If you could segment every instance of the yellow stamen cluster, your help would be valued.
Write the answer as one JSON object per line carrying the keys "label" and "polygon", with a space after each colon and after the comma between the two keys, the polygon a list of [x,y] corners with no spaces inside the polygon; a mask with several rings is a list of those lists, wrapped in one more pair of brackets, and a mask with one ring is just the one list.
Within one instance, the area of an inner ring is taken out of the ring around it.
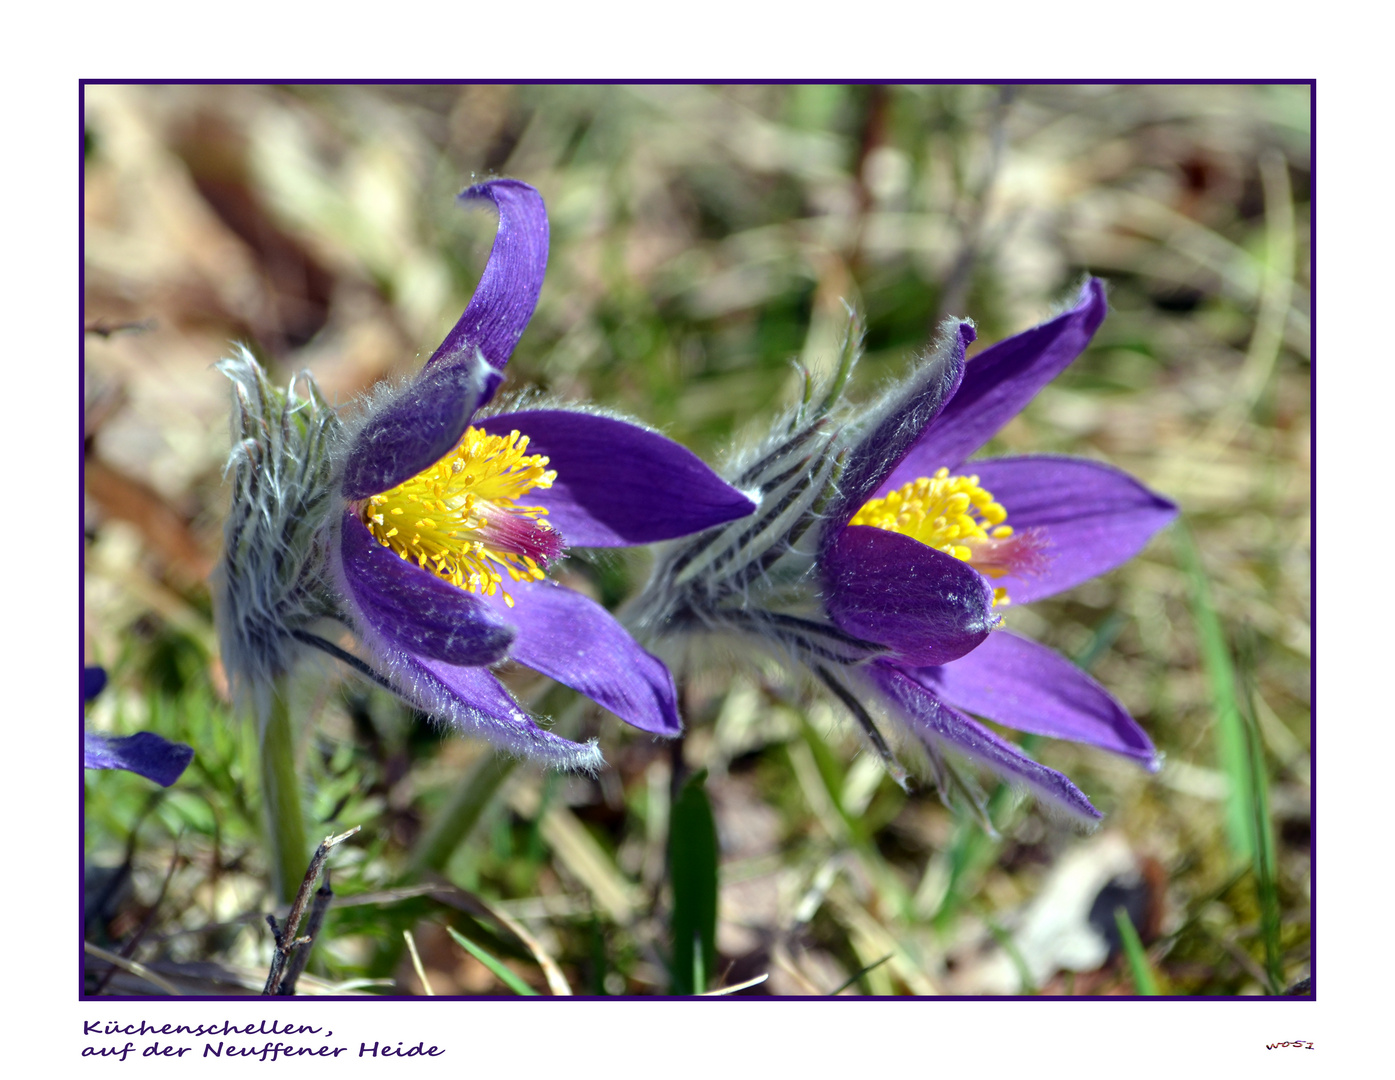
{"label": "yellow stamen cluster", "polygon": [[[973,565],[976,545],[1006,539],[1014,533],[1006,523],[1007,511],[988,491],[980,486],[978,476],[950,476],[947,468],[941,468],[931,478],[921,477],[882,497],[870,500],[854,515],[849,524],[870,526],[900,533]],[[995,564],[975,567],[991,577],[1001,577],[1006,571]],[[1004,588],[994,588],[994,605],[1006,605],[1009,601]]]}
{"label": "yellow stamen cluster", "polygon": [[[362,520],[379,543],[458,587],[491,596],[500,591],[505,570],[513,580],[542,580],[546,575],[532,554],[555,555],[561,542],[546,535],[551,527],[539,519],[548,512],[541,506],[519,506],[516,500],[534,488],[550,488],[557,474],[546,469],[549,459],[543,455],[526,455],[529,439],[515,430],[503,438],[469,426],[456,446],[432,466],[387,492],[369,497],[360,510]],[[503,591],[510,608],[514,600]]]}

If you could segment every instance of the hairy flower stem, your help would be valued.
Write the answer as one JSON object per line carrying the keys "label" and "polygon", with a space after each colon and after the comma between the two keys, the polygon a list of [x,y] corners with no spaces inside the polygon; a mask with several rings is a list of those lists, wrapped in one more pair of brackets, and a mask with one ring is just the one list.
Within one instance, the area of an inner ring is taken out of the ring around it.
{"label": "hairy flower stem", "polygon": [[284,901],[292,901],[303,877],[309,853],[295,762],[294,740],[284,679],[279,679],[271,690],[268,713],[260,727],[260,767],[275,892]]}

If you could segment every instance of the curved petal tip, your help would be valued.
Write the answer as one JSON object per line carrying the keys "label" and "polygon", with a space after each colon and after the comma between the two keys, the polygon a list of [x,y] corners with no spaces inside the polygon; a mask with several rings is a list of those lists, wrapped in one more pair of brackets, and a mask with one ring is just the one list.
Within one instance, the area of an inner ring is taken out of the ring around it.
{"label": "curved petal tip", "polygon": [[986,442],[1086,348],[1108,312],[1103,280],[1089,277],[1082,288],[1074,305],[1050,320],[983,349],[968,360],[956,392],[893,474],[885,478],[881,490],[899,485],[906,470],[923,469],[930,462],[953,470]]}
{"label": "curved petal tip", "polygon": [[549,228],[545,205],[537,189],[519,180],[496,179],[466,188],[457,198],[463,202],[486,200],[493,203],[499,214],[498,230],[486,265],[474,294],[459,321],[427,362],[428,368],[480,352],[494,368],[503,368],[535,310],[546,270],[549,244]]}

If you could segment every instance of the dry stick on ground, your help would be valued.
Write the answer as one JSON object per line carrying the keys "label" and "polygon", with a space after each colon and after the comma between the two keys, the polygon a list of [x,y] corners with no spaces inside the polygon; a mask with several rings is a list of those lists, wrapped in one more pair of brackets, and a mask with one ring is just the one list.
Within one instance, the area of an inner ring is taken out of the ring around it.
{"label": "dry stick on ground", "polygon": [[302,938],[306,943],[303,948],[297,948],[291,957],[277,992],[278,996],[294,996],[296,984],[308,961],[313,941],[317,938],[334,895],[331,885],[329,868],[325,867],[323,874],[323,883],[315,893],[315,897],[306,926],[306,931]]}
{"label": "dry stick on ground", "polygon": [[279,927],[273,915],[267,915],[267,922],[272,928],[275,944],[270,970],[263,991],[263,997],[289,993],[282,988],[287,982],[287,964],[296,948],[304,945],[304,951],[308,953],[316,926],[305,937],[297,937],[296,933],[310,897],[311,891],[332,849],[359,831],[360,827],[356,827],[336,836],[326,837],[315,852],[283,926]]}

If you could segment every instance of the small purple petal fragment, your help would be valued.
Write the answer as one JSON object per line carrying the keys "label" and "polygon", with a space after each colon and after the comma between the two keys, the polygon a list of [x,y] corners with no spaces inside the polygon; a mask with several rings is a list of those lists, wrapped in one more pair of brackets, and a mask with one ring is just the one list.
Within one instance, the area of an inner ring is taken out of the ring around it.
{"label": "small purple petal fragment", "polygon": [[1065,776],[1030,759],[1017,747],[999,737],[985,727],[940,701],[906,673],[886,661],[877,660],[867,667],[867,676],[922,738],[957,752],[990,769],[1012,785],[1025,787],[1047,804],[1094,823],[1102,817],[1080,790]]}
{"label": "small purple petal fragment", "polygon": [[461,201],[488,200],[496,206],[500,217],[497,233],[484,271],[469,304],[460,319],[428,361],[427,370],[481,353],[494,368],[503,369],[535,310],[545,274],[548,256],[549,228],[544,202],[537,190],[518,180],[500,179],[471,187],[457,196]]}
{"label": "small purple petal fragment", "polygon": [[825,546],[833,541],[838,527],[846,523],[882,484],[882,480],[907,454],[946,407],[954,401],[964,371],[966,347],[975,340],[975,329],[967,322],[951,322],[946,339],[932,356],[923,361],[906,385],[897,391],[900,400],[891,403],[872,430],[864,435],[848,456],[846,467],[839,479],[837,494],[826,511]]}
{"label": "small purple petal fragment", "polygon": [[410,653],[451,664],[486,665],[503,659],[515,633],[483,598],[450,584],[378,543],[354,513],[344,513],[340,548],[342,574],[356,617],[384,639]]}
{"label": "small purple petal fragment", "polygon": [[478,736],[507,751],[559,769],[595,772],[605,763],[595,740],[579,745],[537,725],[486,668],[453,665],[405,653],[378,641],[372,644],[391,683],[407,701],[436,719],[464,733]]}
{"label": "small purple petal fragment", "polygon": [[83,666],[83,693],[84,701],[89,701],[98,695],[104,688],[107,682],[107,673],[101,666]]}
{"label": "small purple petal fragment", "polygon": [[1154,534],[1176,518],[1177,505],[1153,492],[1122,471],[1100,463],[1080,459],[1043,456],[977,460],[966,466],[1008,511],[1008,524],[1018,531],[1040,529],[1045,538],[1043,566],[1035,572],[996,578],[992,584],[1006,588],[1011,602],[1024,603],[1050,596],[1111,570],[1137,555]]}
{"label": "small purple petal fragment", "polygon": [[967,361],[958,391],[911,452],[877,489],[880,495],[920,476],[931,476],[941,466],[956,472],[958,466],[1026,406],[1038,391],[1062,371],[1082,352],[1106,315],[1107,305],[1102,281],[1092,278],[1086,283],[1076,306],[1061,316],[989,347]]}
{"label": "small purple petal fragment", "polygon": [[659,434],[624,421],[577,411],[539,410],[503,414],[483,419],[477,426],[494,435],[504,436],[516,429],[529,438],[528,452],[546,455],[558,476],[550,488],[530,490],[525,501],[548,508],[547,520],[572,546],[601,547],[640,545],[695,533],[753,513],[756,504],[726,483],[689,450]]}
{"label": "small purple petal fragment", "polygon": [[681,731],[673,679],[665,664],[641,648],[609,612],[584,595],[551,582],[518,582],[508,585],[517,603],[508,615],[518,624],[518,635],[509,657],[586,695],[634,727],[659,735],[676,737]]}
{"label": "small purple petal fragment", "polygon": [[95,769],[120,769],[136,773],[165,787],[172,785],[192,761],[195,751],[185,744],[172,742],[150,732],[139,732],[131,736],[113,737],[84,731],[84,767]]}
{"label": "small purple petal fragment", "polygon": [[1140,761],[1153,772],[1159,767],[1156,752],[1149,738],[1123,707],[1094,679],[1051,649],[1006,631],[992,633],[980,646],[948,665],[918,669],[907,673],[938,698],[954,706],[1018,730],[1093,745]]}
{"label": "small purple petal fragment", "polygon": [[356,435],[348,455],[342,489],[345,499],[356,500],[385,492],[434,464],[456,445],[477,409],[491,398],[503,376],[477,354],[470,358],[424,370],[416,379],[400,388],[393,397],[376,408]]}
{"label": "small purple petal fragment", "polygon": [[992,591],[983,578],[966,563],[901,534],[866,526],[852,526],[845,528],[823,559],[826,610],[838,627],[863,639],[889,646],[906,665],[917,667],[949,663],[980,644],[999,620],[992,613]]}

